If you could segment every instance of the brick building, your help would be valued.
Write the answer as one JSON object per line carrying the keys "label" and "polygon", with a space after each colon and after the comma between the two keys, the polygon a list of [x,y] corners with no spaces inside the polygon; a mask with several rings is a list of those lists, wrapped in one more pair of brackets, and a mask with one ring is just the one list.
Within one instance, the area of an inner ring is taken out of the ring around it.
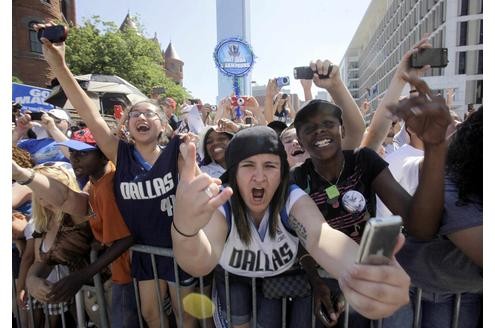
{"label": "brick building", "polygon": [[12,24],[12,31],[13,35],[12,40],[12,74],[20,79],[26,84],[45,87],[49,84],[53,76],[42,56],[41,49],[41,45],[37,38],[37,34],[31,26],[35,23],[49,20],[60,21],[64,21],[69,24],[76,24],[76,15],[75,0],[12,0],[12,11],[13,15]]}
{"label": "brick building", "polygon": [[[171,41],[165,51],[161,50],[164,61],[163,67],[165,75],[177,84],[182,85],[183,79],[183,70],[184,62],[180,58],[175,49]],[[133,29],[139,33],[137,26],[130,14],[128,13],[120,26],[119,30],[129,29]],[[161,49],[161,45],[159,41],[156,32],[152,39]]]}
{"label": "brick building", "polygon": [[171,42],[170,42],[165,52],[162,52],[165,63],[164,64],[166,76],[172,80],[177,84],[182,85],[183,79],[183,70],[184,62],[181,60]]}

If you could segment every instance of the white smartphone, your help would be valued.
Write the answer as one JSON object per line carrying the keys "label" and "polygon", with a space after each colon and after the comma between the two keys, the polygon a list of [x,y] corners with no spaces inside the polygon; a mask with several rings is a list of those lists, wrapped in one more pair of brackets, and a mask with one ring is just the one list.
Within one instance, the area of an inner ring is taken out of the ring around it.
{"label": "white smartphone", "polygon": [[393,251],[397,241],[402,225],[402,218],[399,216],[391,216],[389,217],[382,217],[372,218],[367,221],[361,241],[358,253],[357,263],[379,265],[388,264],[393,255]]}

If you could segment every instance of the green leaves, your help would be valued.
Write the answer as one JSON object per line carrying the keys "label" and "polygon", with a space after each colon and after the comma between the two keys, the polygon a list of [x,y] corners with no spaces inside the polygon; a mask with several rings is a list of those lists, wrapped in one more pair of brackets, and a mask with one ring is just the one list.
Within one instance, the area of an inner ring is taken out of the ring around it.
{"label": "green leaves", "polygon": [[[75,75],[94,73],[117,75],[125,79],[134,85],[145,94],[149,94],[153,86],[163,86],[166,91],[166,95],[174,98],[177,102],[181,103],[190,96],[182,86],[176,84],[165,76],[163,65],[164,61],[159,45],[152,40],[145,37],[139,32],[132,29],[119,30],[115,23],[102,21],[97,15],[90,20],[85,20],[81,26],[71,28],[66,43],[66,61]],[[140,27],[140,31],[145,30]]]}

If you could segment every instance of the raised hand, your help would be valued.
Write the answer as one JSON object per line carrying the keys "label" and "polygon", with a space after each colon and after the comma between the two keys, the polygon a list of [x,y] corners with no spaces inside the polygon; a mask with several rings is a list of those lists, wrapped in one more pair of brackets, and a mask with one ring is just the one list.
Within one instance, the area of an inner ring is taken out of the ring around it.
{"label": "raised hand", "polygon": [[223,118],[219,120],[217,124],[218,126],[218,132],[229,132],[234,133],[234,134],[240,130],[240,126],[236,123],[231,120],[226,118]]}
{"label": "raised hand", "polygon": [[232,189],[228,187],[220,192],[221,180],[211,177],[205,173],[196,176],[196,146],[192,143],[183,143],[180,147],[181,154],[184,159],[184,164],[181,171],[179,183],[177,189],[175,206],[174,211],[174,226],[178,233],[183,235],[194,236],[209,222],[215,210],[229,199],[232,194]]}
{"label": "raised hand", "polygon": [[421,49],[426,48],[431,48],[432,46],[428,39],[429,35],[425,34],[423,38],[414,45],[412,49],[405,53],[398,65],[396,72],[396,76],[403,77],[404,72],[405,73],[412,77],[420,77],[431,67],[428,65],[424,66],[421,68],[414,68],[410,67],[410,57]]}
{"label": "raised hand", "polygon": [[16,121],[16,125],[15,130],[19,135],[23,135],[32,127],[32,123],[31,118],[29,114],[20,114]]}
{"label": "raised hand", "polygon": [[49,115],[45,113],[41,116],[41,125],[48,131],[52,131],[55,129],[57,129],[54,118]]}
{"label": "raised hand", "polygon": [[[56,43],[52,44],[49,40],[45,38],[41,38],[42,48],[43,53],[44,57],[50,66],[53,68],[59,67],[65,65],[65,42],[60,43]],[[52,22],[46,24],[36,24],[33,26],[36,31],[40,30],[39,29],[54,25],[56,25]]]}
{"label": "raised hand", "polygon": [[419,93],[419,95],[405,100],[395,105],[388,106],[388,109],[396,116],[403,119],[408,127],[426,144],[434,145],[445,141],[447,128],[453,122],[447,105],[445,99],[441,96],[434,96],[426,82],[416,77],[404,74],[402,78],[414,86]]}
{"label": "raised hand", "polygon": [[303,90],[310,90],[312,86],[313,80],[299,79],[301,80],[299,80],[302,86]]}
{"label": "raised hand", "polygon": [[[311,69],[315,72],[313,79],[314,84],[321,88],[327,89],[331,89],[338,83],[340,79],[340,75],[338,66],[330,62],[330,60],[326,60],[322,61],[318,59],[316,62],[311,62],[310,65]],[[328,77],[320,78],[320,74],[322,76],[328,75]]]}
{"label": "raised hand", "polygon": [[272,99],[279,91],[279,89],[276,83],[275,79],[269,79],[266,89],[266,96],[271,98],[269,99]]}

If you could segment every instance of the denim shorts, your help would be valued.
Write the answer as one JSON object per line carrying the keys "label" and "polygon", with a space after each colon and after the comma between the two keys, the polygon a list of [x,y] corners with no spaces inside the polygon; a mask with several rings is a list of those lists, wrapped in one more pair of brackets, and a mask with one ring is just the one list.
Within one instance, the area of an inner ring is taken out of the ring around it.
{"label": "denim shorts", "polygon": [[119,284],[113,283],[112,286],[111,327],[114,328],[135,328],[139,327],[139,321],[136,303],[136,298],[133,285],[132,283],[124,284]]}

